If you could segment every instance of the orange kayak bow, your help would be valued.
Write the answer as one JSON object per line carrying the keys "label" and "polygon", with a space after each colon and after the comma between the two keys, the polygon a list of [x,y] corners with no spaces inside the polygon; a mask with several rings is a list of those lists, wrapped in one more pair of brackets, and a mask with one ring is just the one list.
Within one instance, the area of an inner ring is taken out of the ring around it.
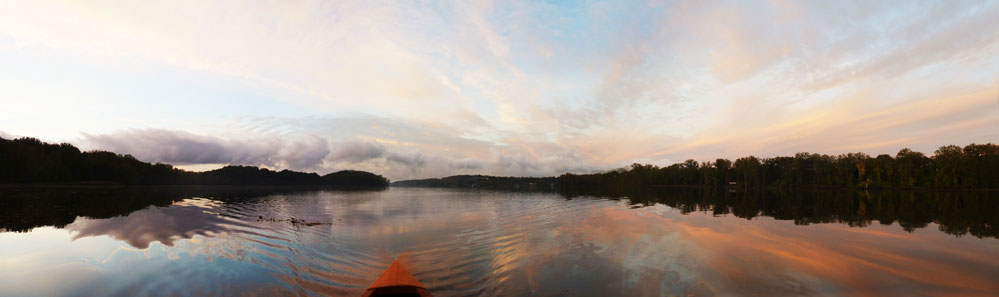
{"label": "orange kayak bow", "polygon": [[393,296],[432,297],[423,285],[399,263],[398,257],[389,266],[369,287],[362,296],[363,297]]}

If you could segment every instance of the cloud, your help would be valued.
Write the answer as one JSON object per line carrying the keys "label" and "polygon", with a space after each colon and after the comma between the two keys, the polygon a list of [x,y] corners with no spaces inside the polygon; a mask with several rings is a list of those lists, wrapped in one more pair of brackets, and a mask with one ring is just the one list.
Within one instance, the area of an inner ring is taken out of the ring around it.
{"label": "cloud", "polygon": [[[82,144],[135,155],[144,160],[187,164],[226,163],[324,172],[348,167],[382,173],[394,179],[433,177],[455,174],[549,175],[616,168],[635,162],[667,163],[680,160],[782,154],[804,151],[832,153],[860,150],[870,153],[891,152],[905,146],[931,151],[939,145],[991,141],[998,138],[993,92],[999,66],[999,31],[984,29],[998,27],[999,2],[781,2],[749,3],[622,1],[612,3],[452,2],[307,1],[291,3],[230,3],[197,1],[127,5],[111,2],[79,4],[43,0],[0,3],[0,62],[13,65],[0,70],[0,103],[11,115],[0,119],[0,128],[15,134],[48,138],[85,132]],[[161,81],[195,81],[200,89],[179,95],[152,96],[144,85],[131,87],[134,79],[155,86]],[[98,70],[116,75],[86,81]],[[170,104],[176,96],[197,104]],[[294,111],[276,112],[274,106],[295,106]]]}
{"label": "cloud", "polygon": [[[280,161],[283,144],[279,141],[274,139],[244,140],[231,140],[222,138],[199,135],[183,131],[160,129],[133,129],[107,134],[83,134],[83,138],[79,145],[85,149],[95,149],[106,150],[123,154],[130,154],[141,160],[153,162],[162,162],[182,164],[191,164],[214,163],[274,165]],[[295,145],[301,146],[302,142]]]}
{"label": "cloud", "polygon": [[[316,169],[321,162],[331,154],[330,143],[327,139],[313,135],[302,139],[293,140],[283,147],[279,155],[282,162],[275,167],[293,168],[299,170]],[[348,146],[354,146],[349,143],[339,147],[337,151],[338,156],[345,158],[363,158],[363,152],[346,151],[342,148]]]}
{"label": "cloud", "polygon": [[[522,149],[491,144],[478,144],[469,150],[458,154],[426,153],[420,152],[433,150],[419,148],[438,146],[448,142],[435,138],[422,139],[416,138],[412,142],[383,144],[368,137],[348,137],[332,139],[311,134],[305,135],[269,135],[265,137],[234,139],[201,135],[179,130],[153,129],[133,129],[104,134],[84,134],[75,143],[85,150],[103,150],[132,155],[141,161],[158,162],[182,165],[195,164],[223,164],[261,166],[279,170],[286,169],[315,172],[322,174],[345,169],[365,170],[384,175],[394,180],[446,176],[458,174],[486,174],[516,176],[550,176],[568,172],[591,172],[596,170],[587,166],[577,157],[570,155],[565,157],[537,158]],[[467,157],[462,154],[474,156],[480,153],[490,156],[485,158]],[[349,122],[353,119],[327,119],[332,122]],[[456,138],[449,141],[460,143],[467,140]]]}
{"label": "cloud", "polygon": [[[106,134],[84,134],[78,142],[81,147],[89,150],[98,149],[124,154],[130,154],[143,161],[168,163],[181,165],[192,164],[224,164],[261,166],[273,168],[299,170],[322,170],[323,161],[331,152],[330,143],[328,139],[313,135],[289,139],[280,139],[272,137],[263,137],[251,139],[231,139],[194,134],[186,131],[159,129],[132,129]],[[343,153],[342,158],[358,158]]]}
{"label": "cloud", "polygon": [[350,141],[346,142],[342,142],[335,146],[336,148],[329,157],[331,160],[336,161],[361,162],[381,157],[385,154],[386,148],[381,144],[374,142],[369,142]]}

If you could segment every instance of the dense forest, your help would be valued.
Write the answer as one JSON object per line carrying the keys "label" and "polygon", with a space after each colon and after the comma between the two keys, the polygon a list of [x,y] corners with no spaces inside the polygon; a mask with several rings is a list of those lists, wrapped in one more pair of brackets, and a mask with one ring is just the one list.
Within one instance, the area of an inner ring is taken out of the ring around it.
{"label": "dense forest", "polygon": [[672,186],[729,187],[741,189],[804,187],[892,188],[999,188],[999,145],[989,144],[972,144],[962,147],[951,145],[941,147],[931,156],[904,148],[894,156],[884,154],[873,157],[863,153],[852,153],[841,155],[832,155],[801,153],[795,155],[770,158],[744,157],[734,161],[719,159],[712,162],[699,162],[691,160],[664,167],[650,165],[634,164],[629,168],[603,173],[582,175],[566,174],[558,177],[558,187],[568,191],[599,191],[609,189],[628,189],[655,185]]}
{"label": "dense forest", "polygon": [[22,138],[11,140],[0,138],[0,184],[102,182],[129,185],[258,185],[281,186],[339,186],[386,187],[389,181],[382,176],[366,172],[348,170],[322,175],[285,170],[277,171],[249,166],[228,166],[207,172],[191,172],[175,168],[168,164],[152,164],[140,161],[129,155],[123,155],[105,151],[82,152],[71,144],[48,144],[33,138]]}
{"label": "dense forest", "polygon": [[[857,227],[863,227],[875,224],[889,225],[895,223],[909,232],[936,224],[941,231],[957,236],[968,235],[979,237],[999,238],[999,201],[992,192],[976,191],[890,191],[823,190],[730,191],[710,188],[662,188],[648,187],[624,192],[576,193],[563,191],[559,194],[568,199],[620,199],[635,207],[645,207],[660,204],[674,208],[683,213],[707,212],[717,216],[733,216],[746,219],[769,217],[779,220],[793,220],[795,224],[839,223]],[[0,231],[26,232],[36,227],[47,226],[63,227],[75,221],[77,217],[104,218],[123,216],[151,205],[164,206],[192,197],[203,197],[226,202],[245,202],[268,198],[272,195],[283,195],[314,190],[307,187],[171,187],[82,188],[71,191],[50,188],[0,189]]]}
{"label": "dense forest", "polygon": [[[41,187],[11,188],[0,187],[0,232],[27,232],[36,227],[51,226],[62,228],[75,221],[79,217],[101,219],[127,215],[135,211],[152,206],[166,207],[176,202],[195,197],[208,198],[216,201],[229,202],[249,202],[268,198],[274,195],[286,195],[313,191],[326,187],[316,186],[301,187],[235,186],[145,186],[141,187],[85,187],[75,188],[70,191],[60,188]],[[357,188],[337,189],[360,191],[381,190],[376,188]]]}
{"label": "dense forest", "polygon": [[751,191],[732,191],[710,188],[663,188],[647,187],[618,192],[580,193],[563,191],[559,194],[569,199],[589,199],[593,197],[622,199],[637,208],[661,204],[678,210],[682,213],[705,212],[718,216],[732,215],[739,218],[752,219],[759,217],[771,217],[778,220],[793,220],[796,225],[804,225],[826,223],[840,223],[855,227],[865,227],[873,224],[890,225],[896,223],[905,230],[909,232],[937,223],[940,231],[957,236],[970,235],[977,237],[999,238],[999,201],[993,191],[937,191],[819,190],[797,189]]}
{"label": "dense forest", "polygon": [[553,177],[504,177],[477,175],[458,175],[442,178],[398,181],[390,184],[395,187],[427,187],[450,188],[473,188],[503,190],[538,191],[551,191],[556,189],[556,179]]}

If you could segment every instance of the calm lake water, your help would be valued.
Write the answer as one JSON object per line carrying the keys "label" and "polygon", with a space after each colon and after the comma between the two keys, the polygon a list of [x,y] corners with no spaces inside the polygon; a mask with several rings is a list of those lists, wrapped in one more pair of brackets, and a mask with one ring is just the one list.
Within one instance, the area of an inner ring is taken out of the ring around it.
{"label": "calm lake water", "polygon": [[439,189],[392,188],[382,191],[194,189],[56,190],[0,191],[0,296],[153,296],[260,295],[358,296],[396,256],[436,296],[721,296],[744,295],[789,296],[802,295],[999,296],[999,195],[993,193],[859,193],[733,194],[681,190],[636,194],[619,199],[591,195],[569,196],[551,193],[524,193]]}

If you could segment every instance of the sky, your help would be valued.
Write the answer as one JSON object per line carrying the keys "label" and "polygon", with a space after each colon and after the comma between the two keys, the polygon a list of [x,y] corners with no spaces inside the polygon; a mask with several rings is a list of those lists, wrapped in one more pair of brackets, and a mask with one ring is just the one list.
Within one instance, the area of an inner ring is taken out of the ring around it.
{"label": "sky", "polygon": [[51,142],[68,142],[87,150],[108,150],[132,155],[143,161],[168,163],[198,171],[230,164],[325,173],[346,169],[368,170],[396,180],[466,174],[537,176],[604,171],[637,162],[666,165],[686,160],[791,155],[797,152],[892,154],[905,147],[930,154],[941,145],[999,142],[999,1],[297,1],[0,1],[0,137],[34,137]]}

